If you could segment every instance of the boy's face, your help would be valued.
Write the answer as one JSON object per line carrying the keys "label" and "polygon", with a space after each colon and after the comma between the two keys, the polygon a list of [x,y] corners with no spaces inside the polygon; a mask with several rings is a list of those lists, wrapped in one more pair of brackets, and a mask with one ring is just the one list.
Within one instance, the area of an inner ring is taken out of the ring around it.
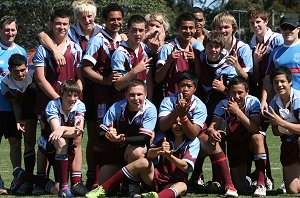
{"label": "boy's face", "polygon": [[234,30],[233,29],[232,24],[224,21],[224,22],[221,23],[216,25],[216,30],[223,33],[225,41],[229,41],[231,42],[233,35]]}
{"label": "boy's face", "polygon": [[197,21],[196,24],[196,31],[198,32],[202,32],[203,29],[205,24],[205,19],[203,13],[199,12],[197,13],[193,13],[193,14]]}
{"label": "boy's face", "polygon": [[264,21],[262,18],[258,17],[259,18],[251,18],[249,21],[250,27],[251,29],[256,35],[263,36],[266,34],[268,28],[267,23],[268,25],[268,21]]}
{"label": "boy's face", "polygon": [[159,22],[154,20],[149,22],[147,27],[147,31],[153,33],[157,31],[157,32],[161,33],[162,29],[164,28],[162,24]]}
{"label": "boy's face", "polygon": [[122,13],[119,11],[111,11],[110,13],[109,11],[107,18],[104,23],[105,23],[105,29],[109,31],[108,32],[114,33],[118,33],[121,29],[123,21]]}
{"label": "boy's face", "polygon": [[181,125],[180,120],[178,116],[175,122],[172,126],[172,131],[175,137],[178,136],[182,136],[184,133],[182,127],[182,123]]}
{"label": "boy's face", "polygon": [[25,77],[27,72],[27,68],[25,64],[23,64],[19,66],[15,66],[10,69],[10,72],[13,77],[16,81],[22,81]]}
{"label": "boy's face", "polygon": [[217,44],[213,43],[207,43],[205,48],[208,59],[208,60],[213,61],[218,61],[218,60],[220,56],[220,54],[222,50],[221,46]]}
{"label": "boy's face", "polygon": [[63,18],[59,17],[55,17],[53,23],[52,22],[52,27],[53,35],[58,38],[64,38],[67,34],[70,27],[70,19],[67,17]]}
{"label": "boy's face", "polygon": [[298,40],[298,36],[300,28],[300,27],[298,27],[296,28],[290,25],[283,25],[281,28],[281,32],[284,39],[284,44],[289,45],[293,44],[294,42],[294,41]]}
{"label": "boy's face", "polygon": [[139,44],[142,40],[143,36],[144,38],[145,32],[145,23],[132,23],[128,31],[128,39],[132,42],[136,44]]}
{"label": "boy's face", "polygon": [[79,95],[76,93],[72,93],[68,92],[70,93],[65,93],[61,96],[62,100],[62,109],[66,111],[71,111],[71,110],[74,106],[76,102],[79,98]]}
{"label": "boy's face", "polygon": [[95,15],[93,13],[89,12],[80,12],[79,14],[78,12],[77,19],[83,31],[92,31],[94,27],[94,25]]}
{"label": "boy's face", "polygon": [[234,98],[232,99],[237,103],[240,108],[244,108],[243,107],[245,103],[245,98],[248,94],[248,90],[246,89],[244,84],[239,84],[235,85],[232,85],[230,89],[230,98]]}
{"label": "boy's face", "polygon": [[183,98],[187,100],[185,101],[190,101],[192,97],[193,93],[194,94],[196,90],[196,88],[193,82],[193,81],[187,79],[183,79],[185,80],[180,81],[178,85],[179,93],[182,93],[183,94]]}
{"label": "boy's face", "polygon": [[126,93],[126,97],[128,101],[128,106],[130,111],[138,111],[143,107],[147,94],[144,87],[145,86],[139,85],[137,86],[136,86],[129,88]]}
{"label": "boy's face", "polygon": [[274,77],[272,84],[273,82],[273,87],[276,93],[282,96],[286,96],[288,95],[289,97],[292,85],[292,82],[288,82],[288,81],[285,75],[284,74],[280,74],[280,75],[275,76],[275,79]]}
{"label": "boy's face", "polygon": [[13,23],[8,23],[4,24],[2,28],[0,30],[1,30],[0,34],[1,36],[1,40],[5,42],[6,43],[13,43],[17,34],[17,27],[15,22],[11,22]]}
{"label": "boy's face", "polygon": [[195,27],[195,22],[193,21],[181,21],[181,24],[179,28],[178,29],[178,35],[182,40],[189,41],[193,38],[194,35],[196,30]]}

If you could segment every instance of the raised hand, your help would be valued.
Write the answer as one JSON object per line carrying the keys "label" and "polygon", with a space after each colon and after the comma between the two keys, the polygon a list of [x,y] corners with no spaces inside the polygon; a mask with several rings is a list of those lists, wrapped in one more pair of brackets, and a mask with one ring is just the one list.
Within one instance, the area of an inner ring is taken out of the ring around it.
{"label": "raised hand", "polygon": [[26,123],[23,121],[17,121],[16,126],[17,124],[17,130],[23,132],[24,134],[26,127]]}
{"label": "raised hand", "polygon": [[195,55],[191,44],[189,44],[189,46],[188,51],[184,51],[184,53],[183,51],[185,59],[190,59],[194,60],[195,59]]}
{"label": "raised hand", "polygon": [[190,102],[185,101],[187,100],[185,99],[184,98],[182,93],[178,94],[180,95],[180,97],[176,105],[176,112],[178,116],[182,118],[183,117],[187,115],[190,108],[192,104],[191,100]]}
{"label": "raised hand", "polygon": [[223,74],[220,78],[220,80],[216,79],[213,80],[212,85],[213,89],[217,90],[217,91],[221,92],[225,91],[225,87],[223,81]]}
{"label": "raised hand", "polygon": [[141,61],[133,68],[134,72],[137,73],[144,72],[142,71],[149,69],[147,68],[150,64],[151,59],[152,61],[152,57],[147,59],[146,61],[146,57],[143,57]]}
{"label": "raised hand", "polygon": [[267,53],[266,46],[262,43],[258,43],[254,51],[253,56],[253,60],[255,64],[257,64],[262,60],[263,56]]}
{"label": "raised hand", "polygon": [[236,67],[238,66],[236,65],[239,65],[237,54],[236,49],[232,49],[233,54],[228,56],[227,56],[226,60],[228,64],[233,66]]}
{"label": "raised hand", "polygon": [[237,113],[240,109],[237,103],[233,98],[232,96],[228,102],[228,105],[226,109],[228,111],[232,114],[235,114],[233,115],[237,114]]}

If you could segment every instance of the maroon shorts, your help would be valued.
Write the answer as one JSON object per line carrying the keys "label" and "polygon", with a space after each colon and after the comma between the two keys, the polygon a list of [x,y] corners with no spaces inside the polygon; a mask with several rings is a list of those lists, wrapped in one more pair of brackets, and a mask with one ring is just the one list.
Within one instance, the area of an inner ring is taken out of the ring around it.
{"label": "maroon shorts", "polygon": [[156,190],[154,191],[159,192],[163,190],[166,185],[175,183],[180,182],[185,182],[185,183],[187,182],[183,180],[185,179],[179,178],[172,178],[162,174],[155,168],[154,169],[154,179],[153,177],[154,184],[154,188],[156,188],[152,190]]}
{"label": "maroon shorts", "polygon": [[249,146],[250,140],[248,141],[242,142],[236,143],[238,142],[232,142],[228,141],[227,144],[227,155],[230,167],[237,167],[243,164],[247,164],[248,160],[251,155],[251,153],[249,149]]}
{"label": "maroon shorts", "polygon": [[283,137],[282,140],[281,149],[280,158],[280,159],[282,166],[288,166],[294,163],[299,162],[300,162],[299,153],[299,148],[297,140],[298,137],[296,137],[290,141],[285,141]]}
{"label": "maroon shorts", "polygon": [[124,158],[124,155],[126,147],[120,147],[116,144],[112,143],[108,143],[103,146],[102,160],[101,158],[100,163],[101,167],[103,165],[112,164],[117,165],[124,166],[127,164]]}

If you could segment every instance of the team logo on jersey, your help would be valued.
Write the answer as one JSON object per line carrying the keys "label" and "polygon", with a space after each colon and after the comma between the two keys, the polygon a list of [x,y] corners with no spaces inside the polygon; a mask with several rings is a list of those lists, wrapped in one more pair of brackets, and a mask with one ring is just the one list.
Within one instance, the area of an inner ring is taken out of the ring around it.
{"label": "team logo on jersey", "polygon": [[135,118],[135,121],[136,125],[140,125],[141,123],[141,118],[139,116]]}
{"label": "team logo on jersey", "polygon": [[300,53],[295,53],[294,56],[294,60],[298,62],[299,60],[300,62]]}

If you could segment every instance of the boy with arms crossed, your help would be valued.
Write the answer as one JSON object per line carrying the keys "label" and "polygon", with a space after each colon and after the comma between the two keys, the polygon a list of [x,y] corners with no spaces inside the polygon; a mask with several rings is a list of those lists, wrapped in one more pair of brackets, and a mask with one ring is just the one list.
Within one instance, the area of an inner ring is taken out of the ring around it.
{"label": "boy with arms crossed", "polygon": [[257,188],[254,192],[254,196],[266,196],[265,179],[266,154],[264,144],[264,136],[259,133],[260,113],[260,102],[256,97],[249,95],[248,96],[249,88],[247,81],[241,77],[234,77],[229,83],[229,89],[230,97],[221,101],[216,107],[214,111],[214,116],[210,125],[207,131],[213,143],[214,142],[219,142],[223,139],[222,133],[226,134],[225,139],[227,142],[227,153],[232,177],[233,181],[239,192],[244,193],[246,192],[246,184],[247,164],[250,153],[250,151],[254,153],[254,159],[258,175],[257,184]]}
{"label": "boy with arms crossed", "polygon": [[270,79],[273,84],[273,87],[276,93],[275,97],[273,99],[270,103],[269,110],[264,110],[264,116],[268,119],[272,126],[272,131],[275,136],[280,136],[282,142],[281,147],[280,160],[283,167],[283,178],[285,186],[287,193],[296,194],[300,192],[300,154],[299,150],[300,144],[300,127],[299,129],[300,118],[299,114],[300,108],[300,95],[299,91],[292,88],[292,73],[288,68],[280,66],[282,67],[277,67],[271,72]]}

